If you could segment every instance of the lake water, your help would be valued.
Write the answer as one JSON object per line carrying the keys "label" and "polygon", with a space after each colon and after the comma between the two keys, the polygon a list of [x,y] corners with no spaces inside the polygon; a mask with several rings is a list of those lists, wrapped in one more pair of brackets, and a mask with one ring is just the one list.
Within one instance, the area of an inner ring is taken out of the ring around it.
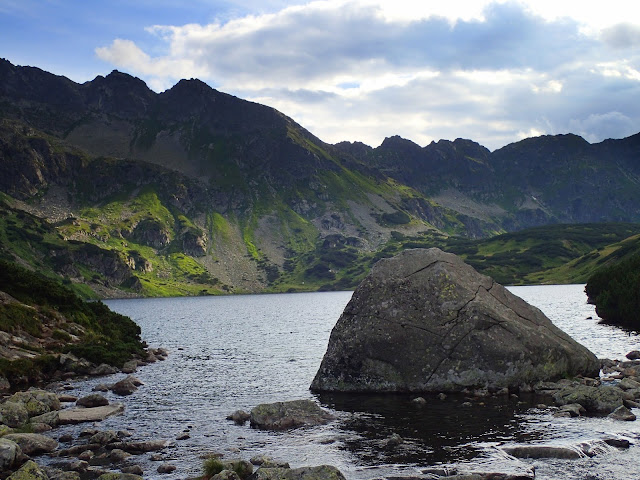
{"label": "lake water", "polygon": [[[151,478],[179,479],[201,475],[201,455],[210,452],[248,459],[255,454],[266,454],[295,466],[329,464],[337,466],[350,480],[416,475],[432,465],[455,465],[483,470],[518,471],[535,466],[538,479],[613,479],[640,478],[639,446],[625,451],[614,450],[592,458],[576,460],[538,460],[518,463],[500,454],[497,445],[519,443],[572,444],[616,433],[637,442],[640,437],[640,422],[617,422],[604,418],[555,419],[548,411],[535,408],[536,399],[488,399],[483,406],[461,408],[462,397],[442,401],[430,396],[428,406],[419,409],[411,403],[411,396],[399,395],[312,395],[308,389],[324,354],[331,330],[351,296],[350,292],[127,300],[106,301],[110,308],[134,319],[142,327],[143,337],[151,346],[162,346],[171,351],[168,360],[144,367],[136,375],[147,384],[125,400],[127,408],[124,416],[108,419],[100,425],[101,429],[132,427],[133,439],[159,438],[173,441],[166,457],[179,468],[173,475],[154,474],[156,465],[144,457],[136,458]],[[593,306],[587,304],[582,285],[514,287],[510,290],[544,311],[553,322],[600,357],[621,358],[632,349],[640,349],[640,338],[616,328],[599,324]],[[259,431],[224,420],[235,409],[249,410],[258,403],[313,398],[336,413],[338,420],[322,427],[279,433]],[[95,384],[114,381],[123,375],[79,382],[77,394],[88,393]],[[382,442],[394,432],[405,440],[397,449],[387,449]],[[174,441],[187,428],[191,439]],[[81,426],[63,427],[77,433]]]}

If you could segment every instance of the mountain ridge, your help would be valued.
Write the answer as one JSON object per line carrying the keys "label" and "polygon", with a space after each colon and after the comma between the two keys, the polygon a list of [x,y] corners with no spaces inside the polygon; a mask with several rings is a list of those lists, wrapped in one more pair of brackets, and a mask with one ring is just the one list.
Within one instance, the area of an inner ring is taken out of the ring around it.
{"label": "mountain ridge", "polygon": [[359,142],[325,143],[278,110],[219,92],[197,79],[183,80],[161,94],[151,91],[142,80],[117,71],[82,84],[30,67],[17,67],[2,59],[0,69],[0,190],[10,196],[8,204],[45,219],[65,241],[84,242],[113,253],[130,271],[128,276],[109,279],[99,261],[89,266],[87,254],[71,253],[66,258],[84,260],[82,269],[65,268],[71,283],[93,285],[94,290],[114,289],[136,295],[208,293],[352,287],[365,273],[367,262],[397,236],[438,235],[480,238],[537,225],[600,221],[640,222],[640,134],[623,140],[610,140],[593,145],[574,135],[537,137],[512,144],[492,152],[470,139],[440,140],[424,147],[393,135],[374,148]]}

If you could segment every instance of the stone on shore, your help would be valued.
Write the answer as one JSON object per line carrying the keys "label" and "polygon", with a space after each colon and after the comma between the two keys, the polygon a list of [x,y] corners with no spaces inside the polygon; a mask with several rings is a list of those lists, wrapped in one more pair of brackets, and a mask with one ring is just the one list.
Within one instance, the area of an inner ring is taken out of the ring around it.
{"label": "stone on shore", "polygon": [[124,396],[132,394],[136,391],[139,386],[143,384],[140,380],[133,376],[130,375],[125,378],[115,383],[111,388],[114,393],[118,395]]}
{"label": "stone on shore", "polygon": [[60,402],[56,394],[48,391],[34,389],[22,392],[17,392],[7,399],[7,402],[13,402],[21,404],[26,408],[30,417],[40,415],[51,411],[60,410],[61,406]]}
{"label": "stone on shore", "polygon": [[151,441],[131,442],[125,442],[111,443],[107,445],[107,449],[120,449],[130,453],[134,453],[135,454],[161,450],[167,446],[167,442],[164,440],[149,440]]}
{"label": "stone on shore", "polygon": [[292,469],[282,468],[259,468],[251,477],[252,480],[345,480],[344,476],[336,467],[327,465],[312,467],[304,467]]}
{"label": "stone on shore", "polygon": [[23,404],[9,401],[6,402],[0,405],[0,423],[4,424],[12,428],[16,428],[19,427],[27,422],[29,418],[29,413]]}
{"label": "stone on shore", "polygon": [[109,405],[109,400],[102,395],[97,393],[93,393],[80,398],[76,401],[76,405],[84,407],[91,408]]}
{"label": "stone on shore", "polygon": [[623,405],[622,390],[616,387],[608,386],[599,386],[599,387],[583,385],[571,385],[565,387],[558,391],[553,395],[555,401],[557,405],[561,406],[569,404],[578,404],[585,408],[588,414],[609,414],[619,407]]}
{"label": "stone on shore", "polygon": [[13,434],[8,434],[3,437],[4,439],[9,440],[18,444],[20,448],[25,455],[34,455],[53,452],[58,447],[58,442],[51,438],[40,434],[30,433],[11,433]]}
{"label": "stone on shore", "polygon": [[48,480],[48,477],[33,460],[28,460],[21,468],[9,476],[6,480]]}
{"label": "stone on shore", "polygon": [[97,480],[144,480],[142,476],[137,475],[129,473],[112,473],[111,472],[100,475]]}
{"label": "stone on shore", "polygon": [[119,403],[104,406],[89,408],[84,408],[80,407],[59,411],[59,424],[73,424],[87,422],[94,422],[101,421],[108,417],[124,412],[124,405]]}
{"label": "stone on shore", "polygon": [[286,402],[277,402],[269,404],[260,404],[252,409],[250,415],[250,423],[252,427],[267,430],[282,430],[308,426],[313,426],[322,425],[327,423],[335,417],[320,407],[314,402],[310,400],[295,400]]}
{"label": "stone on shore", "polygon": [[631,410],[624,406],[620,406],[613,411],[613,412],[609,414],[609,417],[616,420],[627,421],[636,421],[636,416]]}
{"label": "stone on shore", "polygon": [[393,258],[380,260],[357,288],[331,334],[327,351],[311,386],[313,391],[444,392],[458,392],[468,389],[483,388],[498,390],[506,387],[514,389],[540,381],[580,375],[598,376],[601,362],[590,351],[559,329],[538,309],[528,304],[488,277],[480,274],[456,256],[432,248],[407,250]]}
{"label": "stone on shore", "polygon": [[15,442],[5,438],[0,438],[0,472],[9,469],[17,464],[19,460],[22,456],[22,452],[20,446]]}

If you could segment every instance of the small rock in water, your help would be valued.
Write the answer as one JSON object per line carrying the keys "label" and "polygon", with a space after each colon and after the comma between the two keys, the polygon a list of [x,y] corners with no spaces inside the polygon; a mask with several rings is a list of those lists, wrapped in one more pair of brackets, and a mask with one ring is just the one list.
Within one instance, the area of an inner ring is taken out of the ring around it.
{"label": "small rock in water", "polygon": [[630,352],[625,356],[630,360],[636,360],[640,359],[640,351],[636,350],[634,350]]}
{"label": "small rock in water", "polygon": [[113,462],[118,462],[122,461],[131,456],[131,454],[124,451],[125,450],[118,449],[114,449],[110,451],[109,457]]}
{"label": "small rock in water", "polygon": [[635,421],[637,416],[630,411],[626,406],[620,406],[614,410],[609,416],[611,418],[616,420],[627,421]]}
{"label": "small rock in water", "polygon": [[82,460],[87,461],[91,460],[95,455],[93,451],[89,450],[85,450],[87,451],[82,452],[78,455],[78,459]]}
{"label": "small rock in water", "polygon": [[438,394],[438,398],[442,401],[443,401],[447,399],[447,395],[444,393],[442,392]]}
{"label": "small rock in water", "polygon": [[58,400],[63,403],[73,403],[77,401],[78,397],[72,395],[60,394],[58,396]]}
{"label": "small rock in water", "polygon": [[151,461],[162,461],[164,460],[164,456],[161,454],[156,453],[151,455],[150,458]]}
{"label": "small rock in water", "polygon": [[126,467],[125,467],[120,470],[124,473],[136,475],[140,475],[140,476],[144,474],[144,472],[141,466],[139,465],[134,465]]}
{"label": "small rock in water", "polygon": [[188,433],[184,433],[176,437],[176,440],[186,440],[191,438],[189,434]]}
{"label": "small rock in water", "polygon": [[97,393],[93,393],[86,396],[82,397],[76,401],[76,405],[85,407],[89,408],[109,405],[109,401],[102,395]]}
{"label": "small rock in water", "polygon": [[392,435],[385,440],[385,447],[390,448],[394,448],[398,446],[404,442],[403,438],[399,435],[397,433],[393,433]]}
{"label": "small rock in water", "polygon": [[231,420],[235,422],[235,423],[239,425],[243,425],[250,419],[251,415],[248,413],[242,410],[236,410],[236,411],[227,417],[226,416],[227,420]]}
{"label": "small rock in water", "polygon": [[163,474],[170,473],[176,470],[177,467],[173,465],[167,463],[163,463],[157,468],[157,472]]}
{"label": "small rock in water", "polygon": [[631,443],[629,440],[620,438],[607,438],[603,440],[605,441],[604,442],[611,446],[622,449],[626,449],[630,448]]}
{"label": "small rock in water", "polygon": [[65,443],[73,441],[73,435],[69,434],[64,434],[60,436],[58,440],[60,442]]}
{"label": "small rock in water", "polygon": [[427,404],[427,402],[425,398],[423,397],[417,397],[413,399],[412,398],[412,403],[418,406],[423,406]]}

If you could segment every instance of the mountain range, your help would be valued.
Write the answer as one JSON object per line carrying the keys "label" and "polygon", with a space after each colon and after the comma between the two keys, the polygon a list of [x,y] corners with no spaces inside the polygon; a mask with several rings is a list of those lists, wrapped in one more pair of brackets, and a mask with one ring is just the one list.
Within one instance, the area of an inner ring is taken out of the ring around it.
{"label": "mountain range", "polygon": [[442,140],[423,147],[397,136],[388,137],[376,148],[357,142],[327,144],[275,109],[224,94],[195,79],[182,80],[166,92],[153,93],[142,80],[117,71],[82,84],[32,67],[21,67],[0,59],[0,256],[58,276],[87,296],[174,295],[353,287],[381,252],[408,239],[434,245],[452,238],[482,239],[535,226],[597,222],[640,222],[640,135],[592,144],[573,134],[529,138],[492,151],[468,139]]}

